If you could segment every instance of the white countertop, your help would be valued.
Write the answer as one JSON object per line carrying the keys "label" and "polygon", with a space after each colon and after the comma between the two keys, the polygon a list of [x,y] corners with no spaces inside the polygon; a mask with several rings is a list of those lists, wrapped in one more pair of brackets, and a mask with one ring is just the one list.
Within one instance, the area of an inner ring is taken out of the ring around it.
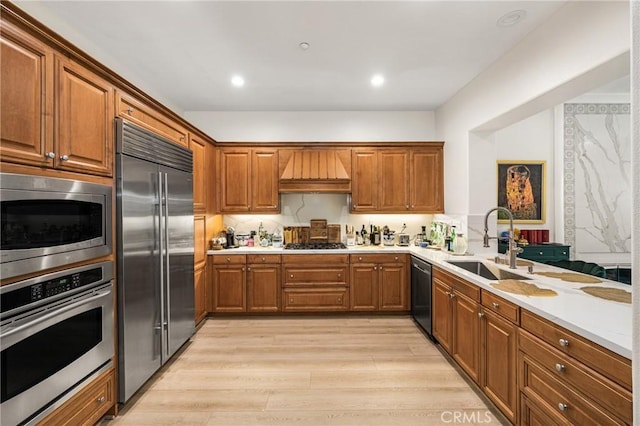
{"label": "white countertop", "polygon": [[[214,255],[245,254],[252,253],[295,254],[409,253],[477,285],[484,290],[489,291],[600,345],[629,359],[632,353],[632,305],[601,299],[585,293],[579,289],[586,286],[602,286],[622,289],[631,293],[631,286],[604,279],[602,283],[592,284],[565,282],[559,279],[538,275],[528,275],[526,266],[521,266],[511,272],[531,278],[527,282],[535,284],[539,287],[552,289],[559,294],[555,297],[530,297],[497,290],[490,285],[491,281],[448,263],[447,260],[479,260],[495,265],[490,259],[496,256],[495,248],[472,256],[456,256],[439,251],[415,246],[404,247],[403,246],[358,246],[334,250],[295,250],[255,247],[242,247],[224,250],[209,250],[207,254]],[[566,270],[534,262],[534,272],[548,271],[567,272]],[[509,270],[507,265],[496,265],[502,269]]]}

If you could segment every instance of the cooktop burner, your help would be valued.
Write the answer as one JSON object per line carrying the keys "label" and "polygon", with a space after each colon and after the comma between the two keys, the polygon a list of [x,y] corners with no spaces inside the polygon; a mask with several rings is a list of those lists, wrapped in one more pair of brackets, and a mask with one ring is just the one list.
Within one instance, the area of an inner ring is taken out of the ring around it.
{"label": "cooktop burner", "polygon": [[346,249],[347,247],[342,243],[290,243],[285,245],[284,249],[308,250],[336,249]]}

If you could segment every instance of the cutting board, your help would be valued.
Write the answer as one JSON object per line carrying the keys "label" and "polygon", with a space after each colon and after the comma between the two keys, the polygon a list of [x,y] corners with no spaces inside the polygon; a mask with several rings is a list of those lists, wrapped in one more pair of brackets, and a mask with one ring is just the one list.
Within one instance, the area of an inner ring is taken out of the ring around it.
{"label": "cutting board", "polygon": [[529,297],[554,297],[558,295],[554,290],[541,288],[534,284],[523,281],[512,279],[508,279],[504,280],[500,280],[496,283],[492,283],[490,284],[493,288],[510,293],[522,295]]}

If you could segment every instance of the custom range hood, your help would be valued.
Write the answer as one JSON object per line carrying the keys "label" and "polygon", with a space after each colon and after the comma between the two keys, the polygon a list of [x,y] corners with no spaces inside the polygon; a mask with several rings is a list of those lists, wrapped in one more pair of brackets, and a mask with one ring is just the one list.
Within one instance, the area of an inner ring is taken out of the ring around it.
{"label": "custom range hood", "polygon": [[279,185],[279,191],[285,193],[303,193],[308,192],[331,193],[351,193],[351,151],[340,149],[284,149],[279,151],[280,176]]}

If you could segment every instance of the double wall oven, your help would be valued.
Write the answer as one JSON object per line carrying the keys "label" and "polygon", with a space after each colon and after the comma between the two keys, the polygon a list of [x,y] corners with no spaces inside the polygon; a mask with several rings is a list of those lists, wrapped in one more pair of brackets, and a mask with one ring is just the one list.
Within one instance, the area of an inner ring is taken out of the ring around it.
{"label": "double wall oven", "polygon": [[[10,283],[0,286],[0,425],[35,424],[77,393],[88,383],[103,372],[113,367],[114,347],[114,265],[112,261],[90,261],[112,253],[112,186],[72,180],[0,173],[0,209],[1,213],[0,276]],[[44,269],[49,272],[34,275]]]}

